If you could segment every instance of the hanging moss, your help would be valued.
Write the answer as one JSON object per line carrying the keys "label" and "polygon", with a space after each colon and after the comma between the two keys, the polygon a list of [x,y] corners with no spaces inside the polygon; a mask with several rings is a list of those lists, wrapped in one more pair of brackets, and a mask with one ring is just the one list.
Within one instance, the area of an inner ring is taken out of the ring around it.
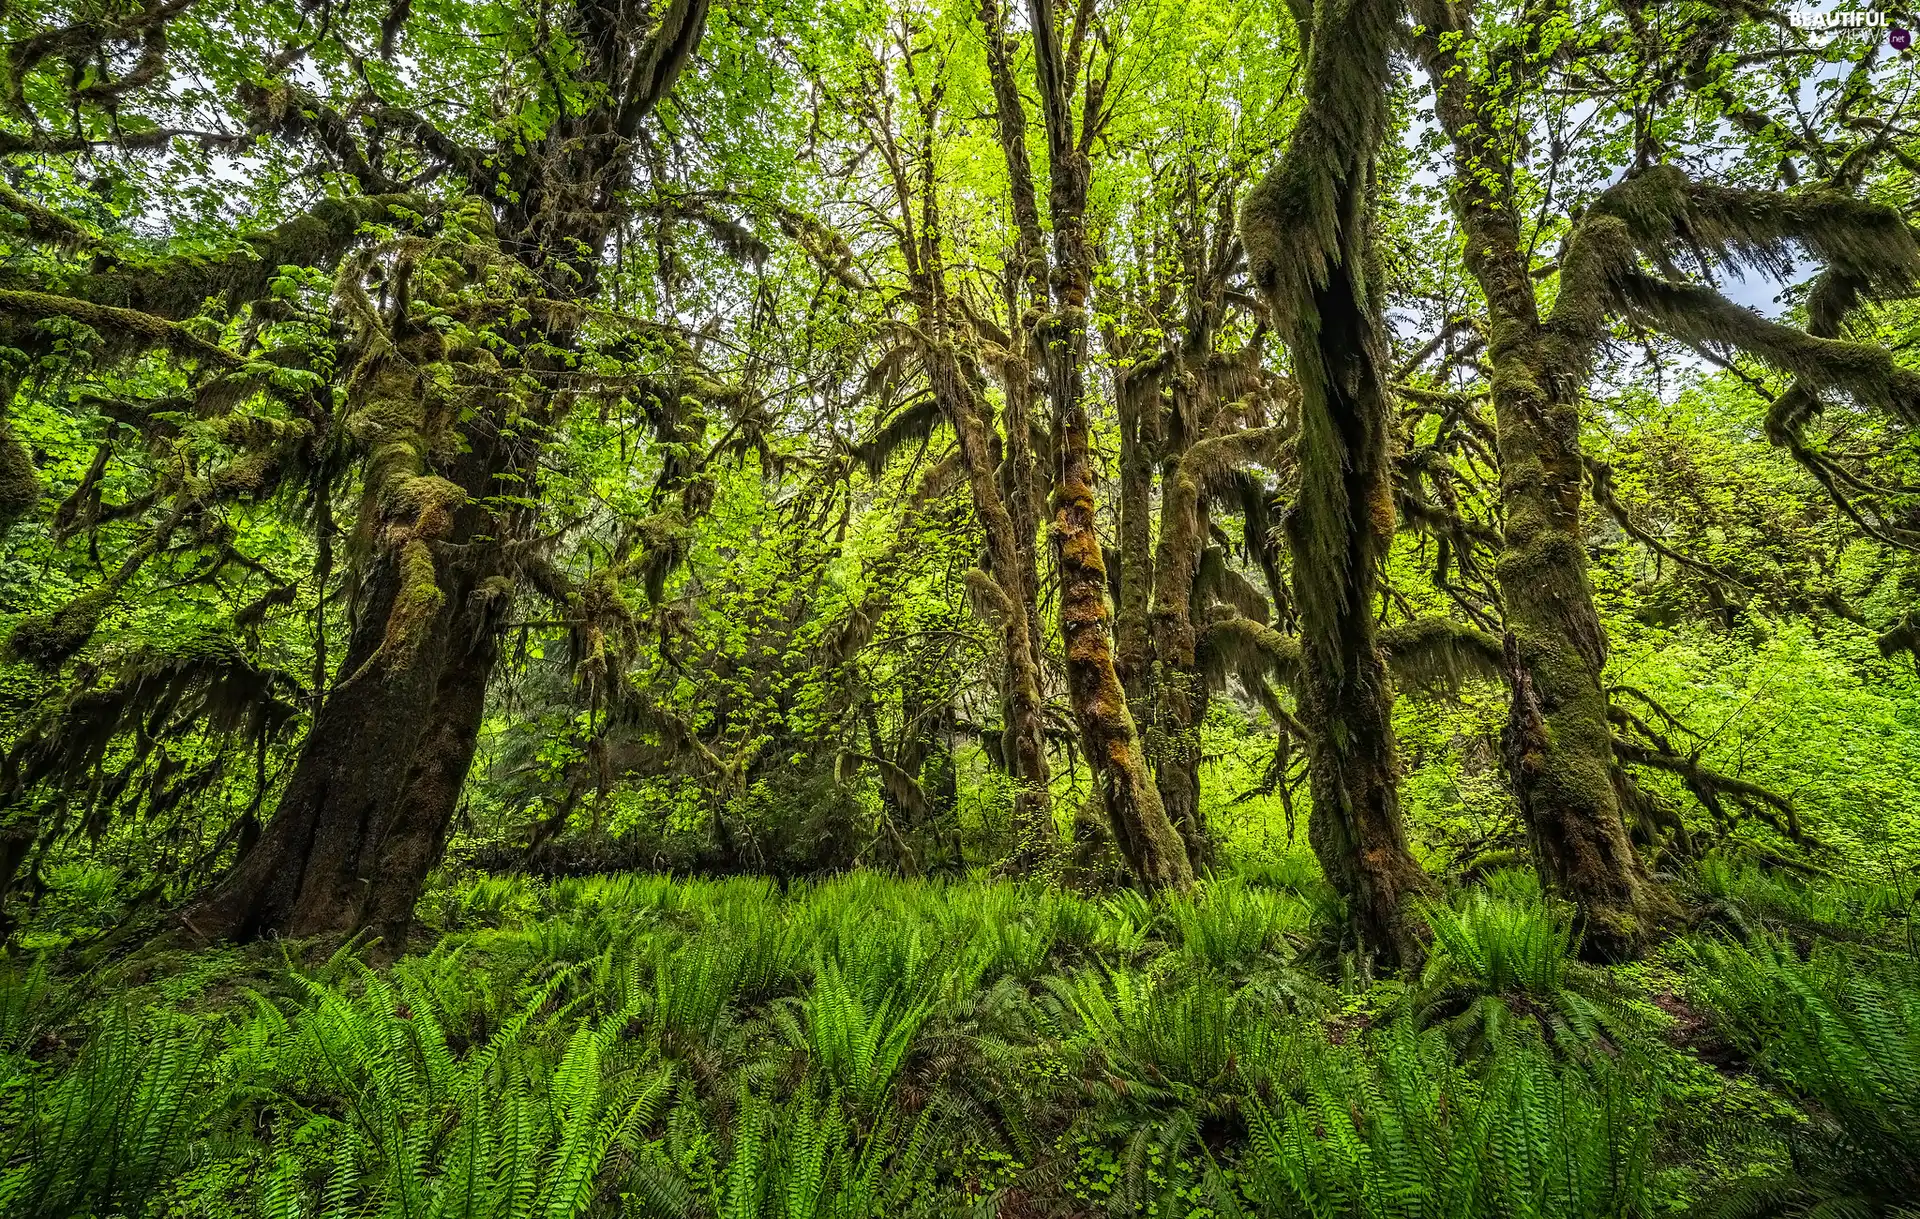
{"label": "hanging moss", "polygon": [[1402,623],[1381,632],[1379,640],[1393,673],[1400,681],[1432,693],[1452,693],[1469,678],[1499,679],[1505,673],[1501,641],[1479,628],[1433,615]]}
{"label": "hanging moss", "polygon": [[239,358],[192,333],[189,329],[158,315],[139,310],[101,305],[75,297],[14,290],[0,290],[0,313],[37,322],[53,319],[70,319],[86,326],[105,337],[108,358],[123,358],[159,346],[179,356],[196,358],[216,368],[228,368],[240,366]]}

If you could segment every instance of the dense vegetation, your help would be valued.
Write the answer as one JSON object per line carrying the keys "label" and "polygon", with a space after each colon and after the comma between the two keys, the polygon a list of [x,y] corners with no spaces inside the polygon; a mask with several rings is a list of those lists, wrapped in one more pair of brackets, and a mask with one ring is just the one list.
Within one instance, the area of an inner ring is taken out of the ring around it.
{"label": "dense vegetation", "polygon": [[1885,23],[1811,29],[1783,7],[1715,0],[975,0],[947,6],[891,0],[10,0],[0,22],[0,1216],[1207,1216],[1920,1216],[1920,72]]}

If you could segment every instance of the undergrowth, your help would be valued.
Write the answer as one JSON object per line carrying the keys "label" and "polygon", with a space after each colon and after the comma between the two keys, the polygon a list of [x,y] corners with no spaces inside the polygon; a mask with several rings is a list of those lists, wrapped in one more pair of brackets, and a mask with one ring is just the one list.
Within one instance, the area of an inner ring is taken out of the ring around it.
{"label": "undergrowth", "polygon": [[1696,879],[1703,924],[1647,965],[1603,971],[1574,961],[1568,914],[1522,874],[1501,874],[1424,910],[1433,937],[1424,971],[1365,984],[1326,956],[1325,896],[1311,877],[1225,876],[1182,898],[1096,897],[1014,883],[901,881],[864,873],[783,890],[768,882],[629,875],[537,881],[484,876],[433,894],[431,947],[376,969],[360,944],[324,957],[296,946],[134,957],[84,975],[15,962],[0,993],[0,1216],[710,1216],[721,1219],[934,1215],[1619,1216],[1702,1210],[1720,1214],[1907,1214],[1920,1191],[1920,979],[1892,898],[1865,885],[1827,891],[1710,861]]}

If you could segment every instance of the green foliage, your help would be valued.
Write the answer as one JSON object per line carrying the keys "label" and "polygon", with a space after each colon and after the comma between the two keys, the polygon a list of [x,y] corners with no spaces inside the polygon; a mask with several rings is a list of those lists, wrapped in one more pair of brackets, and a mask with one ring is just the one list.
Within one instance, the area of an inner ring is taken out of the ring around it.
{"label": "green foliage", "polygon": [[[1765,6],[1100,0],[1082,5],[548,0],[20,0],[0,7],[0,1060],[0,1217],[833,1216],[1617,1216],[1706,1205],[1727,1214],[1902,1214],[1920,1194],[1920,921],[1920,309],[1913,298],[1917,92],[1878,28],[1803,33]],[[1543,828],[1512,773],[1536,746],[1580,756],[1544,778],[1622,822],[1673,909],[1647,962],[1602,970],[1572,959],[1582,916],[1535,880]],[[1432,890],[1421,969],[1384,977],[1355,938],[1368,884],[1328,884],[1339,775],[1362,697],[1395,708],[1374,765]],[[1131,888],[1121,847],[1095,772],[1138,744],[1191,846],[1191,890]],[[1087,511],[1111,595],[1064,596],[1049,510]],[[1049,789],[1008,758],[1022,605]],[[1357,629],[1325,671],[1362,681],[1328,705],[1302,683],[1301,636],[1334,615]],[[202,919],[245,860],[269,891]],[[1089,708],[1086,677],[1106,638],[1118,683]],[[1087,448],[1089,487],[1064,485],[1071,438]],[[1015,824],[1045,794],[1054,823]]]}
{"label": "green foliage", "polygon": [[1469,889],[1451,904],[1429,903],[1424,915],[1433,935],[1432,951],[1418,984],[1409,997],[1420,1024],[1441,1024],[1460,1044],[1487,1049],[1522,1031],[1511,1026],[1519,1022],[1568,1052],[1584,1053],[1604,1036],[1618,1041],[1630,1036],[1633,1017],[1617,984],[1606,974],[1573,960],[1574,933],[1569,910],[1542,897],[1530,874],[1519,884],[1496,872],[1489,887]]}
{"label": "green foliage", "polygon": [[137,1210],[186,1158],[187,1142],[214,1103],[211,1074],[213,1043],[206,1029],[189,1020],[163,1016],[148,1021],[112,1007],[105,1012],[73,1065],[50,1082],[29,1076],[23,1113],[4,1140],[6,1170],[0,1178],[0,1214],[25,1216]]}
{"label": "green foliage", "polygon": [[[1874,944],[1820,942],[1805,959],[1776,939],[1678,945],[1659,965],[1599,970],[1567,959],[1568,919],[1524,873],[1498,873],[1427,912],[1435,936],[1426,974],[1359,985],[1296,936],[1298,896],[1264,876],[1222,876],[1190,896],[1094,900],[1026,883],[909,881],[866,873],[779,890],[760,881],[621,876],[536,881],[478,876],[432,898],[436,910],[469,912],[428,949],[374,970],[346,951],[302,967],[273,952],[175,954],[158,970],[69,979],[22,969],[1,992],[0,1214],[608,1216],[936,1216],[969,1206],[1104,1207],[1121,1214],[1312,1214],[1479,1217],[1636,1215],[1697,1203],[1729,1209],[1854,1196],[1884,1209],[1911,1187],[1917,1028],[1911,965]],[[1752,872],[1706,870],[1753,893]],[[1802,902],[1829,901],[1811,881],[1792,889]]]}
{"label": "green foliage", "polygon": [[1705,1213],[1734,1217],[1774,1213],[1906,1215],[1920,1189],[1920,980],[1910,958],[1883,958],[1829,945],[1818,947],[1804,960],[1784,941],[1764,937],[1747,946],[1709,941],[1700,944],[1699,996],[1721,1034],[1757,1068],[1809,1108],[1787,1132],[1794,1174],[1742,1183],[1710,1202]]}
{"label": "green foliage", "polygon": [[1277,1096],[1250,1103],[1250,1150],[1231,1171],[1214,1175],[1214,1195],[1224,1214],[1418,1217],[1473,1214],[1540,1217],[1593,1217],[1652,1214],[1659,1200],[1652,1184],[1654,1100],[1620,1068],[1605,1065],[1595,1074],[1556,1061],[1527,1041],[1501,1043],[1479,1074],[1471,1074],[1450,1058],[1443,1038],[1399,1025],[1383,1031],[1376,1055],[1311,1041],[1295,1042],[1296,1055]]}

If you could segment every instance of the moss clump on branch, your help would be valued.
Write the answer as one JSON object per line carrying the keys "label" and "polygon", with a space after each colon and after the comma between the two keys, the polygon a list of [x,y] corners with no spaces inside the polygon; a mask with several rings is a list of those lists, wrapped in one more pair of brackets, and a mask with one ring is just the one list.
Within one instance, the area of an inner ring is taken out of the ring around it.
{"label": "moss clump on branch", "polygon": [[8,641],[8,651],[15,658],[48,670],[56,669],[87,645],[115,594],[115,588],[103,586],[77,596],[57,610],[30,615],[16,625]]}
{"label": "moss clump on branch", "polygon": [[1471,625],[1432,615],[1399,624],[1381,631],[1379,642],[1398,681],[1435,693],[1451,693],[1470,678],[1499,679],[1505,671],[1501,641],[1485,631]]}
{"label": "moss clump on branch", "polygon": [[0,419],[0,534],[4,532],[36,506],[40,498],[41,488],[31,456],[10,423]]}

